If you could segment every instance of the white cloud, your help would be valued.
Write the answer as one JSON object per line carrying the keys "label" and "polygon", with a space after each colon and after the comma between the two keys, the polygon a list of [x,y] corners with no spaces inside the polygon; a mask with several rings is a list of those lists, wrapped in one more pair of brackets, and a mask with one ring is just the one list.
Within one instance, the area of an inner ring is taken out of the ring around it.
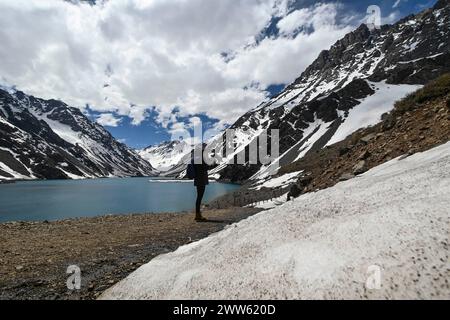
{"label": "white cloud", "polygon": [[96,122],[103,126],[116,127],[119,125],[122,120],[123,119],[115,117],[112,113],[102,113],[96,118]]}
{"label": "white cloud", "polygon": [[382,25],[383,24],[392,24],[396,22],[400,19],[401,15],[399,11],[392,11],[388,16],[384,17],[381,18]]}
{"label": "white cloud", "polygon": [[[157,117],[165,127],[170,123],[173,108],[178,107],[180,116],[201,113],[231,123],[244,112],[254,107],[266,98],[265,88],[271,84],[289,83],[295,79],[322,49],[327,48],[351,29],[336,22],[338,7],[334,4],[319,5],[295,11],[286,16],[289,0],[123,0],[105,1],[95,7],[85,4],[74,5],[66,1],[44,0],[0,0],[0,75],[20,89],[40,97],[61,99],[82,109],[88,103],[93,110],[107,114],[98,120],[114,126],[120,124],[112,113],[131,117],[137,126],[154,106],[161,114]],[[267,38],[256,44],[254,39],[269,23],[274,15],[282,18],[278,25],[283,34],[277,38]],[[234,59],[227,63],[221,55],[224,51],[233,53]],[[313,28],[313,32],[292,34],[302,26]]]}
{"label": "white cloud", "polygon": [[395,3],[394,3],[392,8],[397,8],[400,4],[402,0],[396,0]]}
{"label": "white cloud", "polygon": [[282,34],[291,34],[296,31],[302,28],[312,27],[315,29],[320,29],[326,26],[334,26],[336,23],[335,19],[337,14],[337,10],[338,6],[335,4],[326,4],[320,3],[314,6],[293,11],[278,22],[277,26]]}

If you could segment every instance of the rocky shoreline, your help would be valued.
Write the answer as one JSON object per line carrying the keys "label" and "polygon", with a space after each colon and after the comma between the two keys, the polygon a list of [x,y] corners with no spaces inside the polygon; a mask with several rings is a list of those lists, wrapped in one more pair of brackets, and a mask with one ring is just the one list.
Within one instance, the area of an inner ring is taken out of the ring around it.
{"label": "rocky shoreline", "polygon": [[[13,222],[0,224],[0,300],[11,299],[95,299],[106,289],[119,281],[156,256],[176,250],[180,246],[201,239],[221,230],[226,226],[246,218],[260,211],[259,209],[241,208],[231,208],[224,210],[209,210],[204,213],[211,221],[206,223],[194,223],[192,213],[162,214],[136,214],[73,219],[53,222]],[[68,277],[67,268],[73,264],[81,269],[81,290],[67,290],[67,281]]]}

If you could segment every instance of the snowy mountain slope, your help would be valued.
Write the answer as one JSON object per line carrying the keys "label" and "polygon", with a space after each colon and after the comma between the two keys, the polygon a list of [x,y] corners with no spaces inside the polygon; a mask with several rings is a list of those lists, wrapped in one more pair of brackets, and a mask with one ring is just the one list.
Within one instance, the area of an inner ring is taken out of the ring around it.
{"label": "snowy mountain slope", "polygon": [[[405,159],[395,159],[371,170],[357,178],[318,192],[306,194],[275,209],[258,214],[200,241],[181,247],[177,251],[157,257],[105,292],[101,299],[368,299],[398,299],[411,298],[430,299],[449,298],[450,288],[447,282],[449,249],[448,245],[450,217],[448,210],[450,206],[450,142],[423,153],[419,153]],[[375,290],[367,288],[366,284],[374,268],[380,270],[380,288]]]}
{"label": "snowy mountain slope", "polygon": [[[243,150],[248,154],[248,144],[266,130],[280,129],[280,155],[279,164],[283,166],[297,160],[306,154],[343,139],[347,135],[360,128],[377,123],[383,113],[392,109],[395,101],[442,74],[450,71],[450,6],[441,4],[442,0],[432,9],[428,9],[419,14],[407,17],[395,24],[383,26],[378,30],[369,30],[367,26],[363,25],[340,40],[329,49],[322,52],[319,56],[302,74],[298,79],[277,96],[245,114],[231,127],[237,131],[236,151],[231,158]],[[249,178],[258,179],[277,173],[278,167],[240,166],[230,165],[225,161],[215,171],[221,178],[236,181],[243,181]],[[219,150],[223,148],[218,140]]]}
{"label": "snowy mountain slope", "polygon": [[274,188],[286,186],[287,187],[293,182],[297,181],[298,177],[303,171],[298,171],[300,172],[295,172],[282,175],[276,178],[271,178],[266,181],[256,183],[255,185],[249,189],[260,190],[263,188]]}
{"label": "snowy mountain slope", "polygon": [[421,88],[421,85],[393,85],[387,84],[384,80],[378,83],[373,81],[370,84],[376,93],[362,100],[357,106],[350,110],[345,120],[333,136],[326,145],[330,145],[343,140],[352,133],[363,127],[366,127],[374,125],[380,121],[382,115],[392,110],[395,102],[400,100],[408,94]]}
{"label": "snowy mountain slope", "polygon": [[138,154],[144,159],[148,161],[152,166],[152,167],[161,172],[165,172],[171,169],[179,163],[183,158],[187,154],[193,149],[186,142],[182,141],[168,141],[156,146],[151,146],[141,150],[138,150]]}
{"label": "snowy mountain slope", "polygon": [[23,179],[44,178],[49,179],[84,178],[122,176],[146,176],[154,174],[154,169],[136,153],[124,145],[118,142],[100,125],[91,121],[77,109],[55,100],[44,100],[29,96],[20,91],[0,89],[0,178],[9,179]]}

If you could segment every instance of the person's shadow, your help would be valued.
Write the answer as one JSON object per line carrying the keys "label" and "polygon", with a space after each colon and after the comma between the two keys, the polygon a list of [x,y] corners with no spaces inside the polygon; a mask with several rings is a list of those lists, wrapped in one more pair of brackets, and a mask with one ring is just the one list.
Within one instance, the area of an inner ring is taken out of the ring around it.
{"label": "person's shadow", "polygon": [[212,219],[206,218],[206,220],[205,221],[201,221],[199,222],[206,223],[213,223],[222,224],[229,223],[232,221],[222,220],[216,219]]}

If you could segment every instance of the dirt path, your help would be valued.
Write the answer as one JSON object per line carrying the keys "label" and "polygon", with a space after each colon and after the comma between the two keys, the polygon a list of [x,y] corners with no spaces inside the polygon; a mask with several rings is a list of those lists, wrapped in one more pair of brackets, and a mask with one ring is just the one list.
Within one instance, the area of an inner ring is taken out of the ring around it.
{"label": "dirt path", "polygon": [[[236,222],[256,213],[258,209],[232,208],[224,210],[210,210],[204,215],[213,221],[206,223],[194,223],[192,214],[185,213],[173,214],[157,214],[114,216],[108,216],[93,218],[84,218],[54,222],[20,222],[0,224],[0,299],[94,299],[104,290],[125,277],[140,266],[158,255],[172,251],[182,245],[198,240],[223,229],[227,225]],[[66,273],[69,265],[77,265],[81,270],[81,289],[73,291],[67,289],[66,281],[70,275]]]}

